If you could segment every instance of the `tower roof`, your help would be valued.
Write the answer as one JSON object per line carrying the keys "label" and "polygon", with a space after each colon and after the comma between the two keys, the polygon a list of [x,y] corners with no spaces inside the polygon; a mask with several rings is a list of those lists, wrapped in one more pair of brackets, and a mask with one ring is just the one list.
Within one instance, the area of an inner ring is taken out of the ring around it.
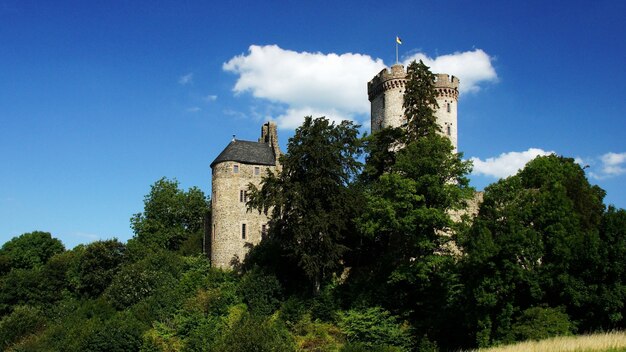
{"label": "tower roof", "polygon": [[212,168],[215,164],[227,161],[234,161],[247,164],[264,165],[268,165],[272,166],[276,165],[276,158],[271,145],[267,143],[239,140],[232,140],[210,165]]}

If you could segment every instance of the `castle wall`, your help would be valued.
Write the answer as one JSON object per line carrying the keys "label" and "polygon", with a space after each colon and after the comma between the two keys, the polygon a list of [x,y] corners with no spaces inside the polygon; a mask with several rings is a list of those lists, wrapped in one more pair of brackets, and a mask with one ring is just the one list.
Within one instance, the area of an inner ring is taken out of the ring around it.
{"label": "castle wall", "polygon": [[[268,217],[255,210],[247,211],[245,195],[242,199],[242,192],[246,192],[250,183],[258,187],[264,174],[265,176],[268,170],[275,171],[275,166],[245,164],[232,161],[228,161],[214,165],[212,173],[212,206],[211,257],[212,265],[217,267],[224,268],[230,267],[232,259],[237,257],[241,262],[249,250],[248,246],[258,244],[261,240],[263,225],[267,227]],[[245,238],[242,238],[242,227],[245,223]],[[233,172],[236,164],[238,172]]]}

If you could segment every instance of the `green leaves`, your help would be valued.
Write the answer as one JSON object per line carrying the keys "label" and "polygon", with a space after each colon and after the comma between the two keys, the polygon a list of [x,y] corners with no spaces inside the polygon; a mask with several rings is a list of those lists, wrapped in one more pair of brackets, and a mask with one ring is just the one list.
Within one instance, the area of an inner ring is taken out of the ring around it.
{"label": "green leaves", "polygon": [[183,248],[187,254],[202,253],[201,242],[196,239],[202,236],[205,217],[209,216],[210,205],[203,192],[198,187],[193,187],[186,191],[179,189],[178,181],[163,178],[152,184],[150,193],[144,198],[144,212],[135,214],[131,219],[131,226],[136,235],[135,239],[145,246],[176,251]]}
{"label": "green leaves", "polygon": [[441,127],[439,126],[435,115],[435,111],[438,107],[434,85],[435,76],[425,64],[420,59],[419,63],[414,61],[407,66],[406,84],[403,105],[408,124],[407,129],[409,140],[414,141],[422,137],[429,136],[441,131]]}
{"label": "green leaves", "polygon": [[281,156],[280,160],[282,171],[277,175],[269,175],[263,179],[260,190],[252,188],[249,206],[265,212],[271,212],[268,239],[264,241],[270,248],[272,240],[281,254],[297,265],[312,286],[318,291],[321,284],[328,281],[341,267],[341,260],[347,249],[344,243],[346,235],[351,232],[352,222],[356,209],[355,194],[349,187],[361,167],[357,157],[361,152],[357,129],[351,122],[345,121],[337,125],[324,118],[314,119],[307,116],[302,126],[297,129],[294,136],[289,140],[287,153]]}

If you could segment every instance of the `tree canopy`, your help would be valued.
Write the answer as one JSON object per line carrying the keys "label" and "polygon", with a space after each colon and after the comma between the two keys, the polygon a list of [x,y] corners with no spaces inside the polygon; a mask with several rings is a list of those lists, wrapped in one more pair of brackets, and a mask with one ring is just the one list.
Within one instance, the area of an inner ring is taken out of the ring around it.
{"label": "tree canopy", "polygon": [[339,124],[335,124],[327,119],[306,117],[304,123],[296,131],[294,136],[289,140],[287,152],[280,157],[281,171],[277,174],[270,173],[262,180],[260,190],[252,187],[249,205],[256,209],[270,214],[268,241],[278,246],[282,255],[294,262],[317,292],[322,283],[326,282],[342,267],[340,263],[347,248],[344,243],[346,235],[353,229],[352,218],[356,207],[355,197],[349,186],[362,166],[357,157],[361,152],[357,128],[350,122],[345,121]]}

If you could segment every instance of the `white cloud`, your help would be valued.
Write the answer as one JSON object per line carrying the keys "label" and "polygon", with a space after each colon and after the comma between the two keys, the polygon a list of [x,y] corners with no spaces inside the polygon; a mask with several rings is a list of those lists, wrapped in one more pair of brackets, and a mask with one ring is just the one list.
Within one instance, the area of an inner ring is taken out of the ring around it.
{"label": "white cloud", "polygon": [[186,112],[191,113],[196,113],[202,110],[200,109],[202,108],[196,107],[191,107],[186,109]]}
{"label": "white cloud", "polygon": [[[275,118],[280,128],[292,128],[298,126],[304,115],[297,119],[295,114],[309,113],[314,116],[325,115],[332,120],[347,119],[360,119],[362,124],[368,122],[370,105],[367,98],[366,83],[376,74],[386,67],[382,59],[356,53],[343,53],[345,54],[299,52],[283,49],[275,45],[250,45],[248,53],[235,56],[222,65],[224,70],[239,75],[233,90],[236,94],[248,92],[254,97],[263,99],[275,104],[287,105]],[[498,79],[494,69],[491,65],[491,58],[483,51],[478,49],[473,51],[441,56],[434,59],[422,57],[433,64],[433,70],[458,75],[462,81],[461,86],[465,91],[478,90],[478,84],[485,81],[492,81]]]}
{"label": "white cloud", "polygon": [[311,116],[315,118],[320,117],[325,117],[331,121],[338,123],[344,120],[352,120],[350,117],[334,109],[327,111],[319,111],[306,107],[304,108],[290,108],[284,113],[277,117],[275,120],[278,125],[285,129],[294,129],[300,126],[304,120],[304,116]]}
{"label": "white cloud", "polygon": [[526,151],[520,152],[513,152],[503,153],[496,157],[488,158],[483,161],[479,158],[474,157],[470,158],[474,166],[472,174],[489,176],[496,178],[504,178],[515,174],[526,165],[527,162],[540,155],[549,155],[555,153],[552,151],[547,151],[537,148],[531,148]]}
{"label": "white cloud", "polygon": [[370,111],[366,93],[366,83],[385,66],[381,59],[374,59],[367,55],[347,53],[339,55],[332,53],[331,54],[300,52],[285,50],[275,45],[260,46],[251,45],[248,54],[234,57],[223,65],[224,70],[238,74],[239,77],[233,89],[236,93],[251,92],[256,97],[287,104],[293,108],[335,109],[346,112],[366,114]]}
{"label": "white cloud", "polygon": [[495,82],[498,78],[495,69],[492,65],[493,58],[479,48],[472,51],[460,52],[456,52],[452,54],[444,55],[433,58],[429,57],[423,53],[416,53],[407,58],[403,62],[405,66],[413,60],[417,61],[421,60],[435,73],[445,73],[453,75],[460,79],[459,89],[460,93],[475,92],[480,89],[479,84],[485,82]]}
{"label": "white cloud", "polygon": [[185,85],[193,83],[193,73],[189,73],[179,77],[178,83],[182,85]]}
{"label": "white cloud", "polygon": [[203,98],[203,99],[208,102],[212,102],[216,100],[217,100],[217,95],[208,95]]}
{"label": "white cloud", "polygon": [[621,175],[626,174],[626,152],[619,153],[609,152],[604,154],[598,158],[601,164],[599,172],[595,172],[591,171],[589,173],[590,176],[596,179],[604,179]]}

